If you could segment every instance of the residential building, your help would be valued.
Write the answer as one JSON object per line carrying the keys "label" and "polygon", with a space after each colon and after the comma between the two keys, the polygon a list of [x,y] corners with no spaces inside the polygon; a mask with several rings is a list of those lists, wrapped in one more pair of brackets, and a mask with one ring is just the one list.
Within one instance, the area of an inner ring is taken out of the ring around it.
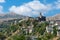
{"label": "residential building", "polygon": [[23,25],[24,26],[20,29],[22,30],[24,34],[28,34],[32,33],[33,29],[34,25],[33,27],[32,21],[30,24],[32,25],[26,27]]}
{"label": "residential building", "polygon": [[49,25],[51,26],[47,26],[46,28],[46,32],[49,33],[53,34],[53,26]]}
{"label": "residential building", "polygon": [[54,31],[53,27],[56,27],[57,31],[57,36],[60,36],[60,20],[53,20],[55,21],[50,20],[49,22],[49,26],[46,27],[46,28],[47,33],[53,33],[53,29]]}

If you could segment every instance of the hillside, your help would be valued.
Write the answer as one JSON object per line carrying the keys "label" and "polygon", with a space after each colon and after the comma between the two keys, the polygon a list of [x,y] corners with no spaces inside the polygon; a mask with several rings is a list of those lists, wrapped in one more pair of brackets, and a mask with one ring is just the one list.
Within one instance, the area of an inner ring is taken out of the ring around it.
{"label": "hillside", "polygon": [[46,20],[60,20],[60,14],[55,14],[57,15],[51,16],[46,18]]}
{"label": "hillside", "polygon": [[10,12],[11,13],[4,14],[0,14],[0,22],[6,21],[9,20],[17,19],[26,18],[26,16],[21,15]]}
{"label": "hillside", "polygon": [[21,18],[25,17],[25,16],[14,13],[10,12],[12,13],[2,14],[0,14],[0,19],[7,18]]}

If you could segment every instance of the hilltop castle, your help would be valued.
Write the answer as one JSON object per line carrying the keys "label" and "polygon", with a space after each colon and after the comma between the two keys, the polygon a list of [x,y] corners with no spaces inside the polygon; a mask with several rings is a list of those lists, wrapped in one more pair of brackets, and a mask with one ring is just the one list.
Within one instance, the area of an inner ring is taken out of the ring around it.
{"label": "hilltop castle", "polygon": [[46,17],[42,15],[42,14],[41,12],[39,17],[37,17],[37,20],[41,22],[42,21],[46,21]]}

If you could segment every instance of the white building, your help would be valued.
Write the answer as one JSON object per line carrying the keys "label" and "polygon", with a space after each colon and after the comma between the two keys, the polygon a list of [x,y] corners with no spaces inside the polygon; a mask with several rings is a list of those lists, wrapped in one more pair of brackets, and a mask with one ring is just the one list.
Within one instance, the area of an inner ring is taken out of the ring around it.
{"label": "white building", "polygon": [[56,20],[55,22],[55,26],[57,26],[57,36],[60,36],[60,20]]}
{"label": "white building", "polygon": [[47,26],[46,28],[46,32],[49,33],[51,33],[52,35],[53,31],[53,26]]}
{"label": "white building", "polygon": [[56,20],[54,21],[50,21],[50,25],[46,27],[46,28],[47,33],[53,33],[53,27],[56,26],[57,32],[57,36],[60,36],[60,20]]}
{"label": "white building", "polygon": [[31,25],[26,27],[23,25],[24,26],[20,29],[23,30],[25,34],[29,34],[32,33],[34,25],[31,23]]}
{"label": "white building", "polygon": [[57,25],[57,36],[60,36],[60,25]]}

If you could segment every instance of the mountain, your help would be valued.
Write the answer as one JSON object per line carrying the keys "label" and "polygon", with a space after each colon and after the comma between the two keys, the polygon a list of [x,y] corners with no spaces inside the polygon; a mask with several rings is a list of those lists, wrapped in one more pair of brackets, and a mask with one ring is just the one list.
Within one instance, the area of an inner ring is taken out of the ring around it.
{"label": "mountain", "polygon": [[0,16],[4,16],[6,14],[0,13]]}
{"label": "mountain", "polygon": [[0,13],[0,19],[7,18],[21,18],[25,17],[25,16],[17,14],[10,12],[12,13],[4,14],[2,17]]}
{"label": "mountain", "polygon": [[46,18],[46,20],[60,20],[60,14],[56,14],[56,15],[49,17]]}
{"label": "mountain", "polygon": [[0,14],[0,22],[7,20],[17,19],[26,18],[26,16],[21,15],[11,12],[10,13],[4,14]]}

